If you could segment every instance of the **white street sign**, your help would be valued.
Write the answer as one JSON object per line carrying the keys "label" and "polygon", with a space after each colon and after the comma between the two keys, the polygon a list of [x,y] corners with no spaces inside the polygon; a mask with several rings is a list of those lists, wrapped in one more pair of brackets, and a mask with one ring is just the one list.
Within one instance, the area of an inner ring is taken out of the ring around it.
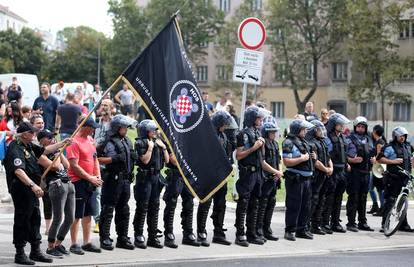
{"label": "white street sign", "polygon": [[261,85],[261,80],[263,63],[263,59],[264,53],[262,52],[250,50],[239,48],[236,49],[234,68],[233,71],[233,81],[238,82],[250,84]]}

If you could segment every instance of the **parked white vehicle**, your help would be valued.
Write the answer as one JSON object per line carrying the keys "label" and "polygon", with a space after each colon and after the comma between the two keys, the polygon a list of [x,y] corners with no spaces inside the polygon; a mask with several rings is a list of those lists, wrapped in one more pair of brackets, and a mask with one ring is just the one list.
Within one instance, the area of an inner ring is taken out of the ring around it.
{"label": "parked white vehicle", "polygon": [[16,76],[18,83],[22,90],[22,104],[25,105],[32,106],[35,100],[39,95],[40,91],[39,82],[37,76],[32,74],[10,73],[6,74],[0,74],[0,80],[3,89],[7,89],[12,83],[12,78]]}

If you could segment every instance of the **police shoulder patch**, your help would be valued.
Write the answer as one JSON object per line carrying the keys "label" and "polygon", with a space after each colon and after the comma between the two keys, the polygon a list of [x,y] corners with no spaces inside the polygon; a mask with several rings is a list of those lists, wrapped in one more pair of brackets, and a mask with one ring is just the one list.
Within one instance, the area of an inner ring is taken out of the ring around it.
{"label": "police shoulder patch", "polygon": [[18,167],[22,165],[22,160],[19,158],[15,158],[14,161],[14,166]]}

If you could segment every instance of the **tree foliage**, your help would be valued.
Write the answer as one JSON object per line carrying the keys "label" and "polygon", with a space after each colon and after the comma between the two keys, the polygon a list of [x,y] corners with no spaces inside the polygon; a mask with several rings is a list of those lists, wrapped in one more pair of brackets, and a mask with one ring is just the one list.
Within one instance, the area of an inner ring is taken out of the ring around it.
{"label": "tree foliage", "polygon": [[151,37],[155,36],[168,21],[174,13],[179,10],[179,24],[183,37],[186,51],[190,59],[194,62],[201,61],[207,53],[205,46],[207,44],[214,41],[220,29],[224,23],[224,13],[218,10],[211,0],[178,0],[174,1],[166,0],[151,0],[145,10],[145,16],[149,19],[148,32]]}
{"label": "tree foliage", "polygon": [[384,109],[385,103],[391,104],[397,102],[409,102],[411,97],[407,94],[397,92],[391,88],[396,81],[400,80],[402,76],[413,70],[411,66],[414,58],[401,57],[398,52],[399,47],[395,40],[395,36],[398,36],[402,27],[400,19],[403,13],[407,11],[412,5],[402,5],[399,3],[390,3],[386,4],[382,1],[375,1],[369,4],[365,1],[361,0],[349,1],[348,6],[348,11],[350,15],[350,32],[352,33],[347,43],[347,49],[353,61],[353,77],[348,93],[351,100],[355,102],[380,100],[381,104],[381,112],[383,123],[385,118]]}
{"label": "tree foliage", "polygon": [[[330,57],[332,57],[339,48],[338,43],[339,45],[347,34],[346,19],[346,1],[341,0],[269,0],[267,10],[269,11],[268,20],[269,38],[272,45],[273,53],[273,58],[275,62],[285,64],[286,80],[293,91],[298,112],[302,112],[307,101],[308,102],[318,89],[318,66]],[[299,95],[299,90],[309,89],[306,95],[302,100]]]}
{"label": "tree foliage", "polygon": [[106,59],[106,64],[104,68],[107,83],[111,84],[140,52],[145,46],[149,39],[146,33],[147,31],[148,20],[143,13],[143,9],[137,5],[137,2],[133,0],[123,0],[119,1],[113,0],[108,1],[110,7],[108,13],[112,17],[114,36],[107,44],[104,49],[104,56]]}
{"label": "tree foliage", "polygon": [[34,74],[39,75],[41,74],[42,66],[45,61],[45,52],[42,47],[42,39],[36,35],[34,31],[28,28],[23,28],[19,35],[10,29],[9,30],[0,32],[0,73],[10,72]]}
{"label": "tree foliage", "polygon": [[[92,83],[97,83],[98,59],[98,50],[99,42],[102,46],[106,43],[106,38],[103,33],[98,32],[90,27],[82,26],[77,27],[68,27],[59,32],[65,42],[66,48],[62,51],[53,51],[49,56],[49,65],[46,71],[45,78],[53,82],[59,80],[63,80],[67,82],[78,82],[86,80]],[[101,64],[105,64],[104,59]]]}

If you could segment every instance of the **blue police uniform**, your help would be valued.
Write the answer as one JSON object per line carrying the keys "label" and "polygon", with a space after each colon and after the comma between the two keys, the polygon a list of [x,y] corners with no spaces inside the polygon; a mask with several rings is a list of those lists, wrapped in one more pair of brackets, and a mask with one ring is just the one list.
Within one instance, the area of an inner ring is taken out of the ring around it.
{"label": "blue police uniform", "polygon": [[[313,162],[310,156],[309,160],[298,164],[295,166],[287,167],[284,174],[286,190],[286,201],[285,224],[285,233],[295,233],[296,231],[297,236],[303,234],[307,231],[307,224],[309,220],[311,191],[311,180],[314,170]],[[304,140],[292,134],[288,134],[282,145],[282,158],[299,158],[303,154],[309,154],[312,152],[308,143]]]}
{"label": "blue police uniform", "polygon": [[108,157],[112,158],[112,162],[104,167],[102,171],[102,178],[103,180],[101,202],[102,207],[100,215],[100,237],[101,247],[109,250],[113,249],[112,242],[110,238],[110,229],[114,211],[115,213],[115,223],[117,235],[117,247],[129,249],[135,248],[130,242],[128,236],[128,232],[130,211],[128,203],[130,196],[130,185],[133,178],[134,160],[136,160],[136,154],[133,150],[133,146],[128,137],[123,137],[116,134],[109,138],[109,140],[103,144],[103,151],[98,150],[98,156],[103,157]]}
{"label": "blue police uniform", "polygon": [[[390,164],[387,165],[387,172],[385,172],[383,178],[385,187],[384,188],[384,209],[382,221],[382,226],[384,225],[386,218],[388,214],[391,210],[397,198],[400,193],[402,188],[407,184],[407,180],[403,178],[399,175],[398,166],[405,170],[411,173],[412,170],[411,161],[413,150],[411,146],[408,142],[400,143],[394,140],[382,148],[382,153],[376,158],[379,159],[383,157],[392,160],[399,158],[403,159],[403,161],[400,165]],[[400,228],[407,231],[411,231],[409,224],[408,226],[407,218],[405,218]]]}
{"label": "blue police uniform", "polygon": [[360,157],[364,160],[360,163],[350,163],[351,168],[351,172],[347,173],[347,188],[346,190],[348,194],[347,209],[347,214],[348,220],[347,227],[356,227],[356,215],[358,212],[358,225],[361,230],[372,230],[367,226],[366,209],[367,196],[369,187],[369,178],[371,167],[370,159],[374,154],[374,149],[372,139],[366,134],[361,135],[354,132],[347,138],[347,155],[349,158]]}

